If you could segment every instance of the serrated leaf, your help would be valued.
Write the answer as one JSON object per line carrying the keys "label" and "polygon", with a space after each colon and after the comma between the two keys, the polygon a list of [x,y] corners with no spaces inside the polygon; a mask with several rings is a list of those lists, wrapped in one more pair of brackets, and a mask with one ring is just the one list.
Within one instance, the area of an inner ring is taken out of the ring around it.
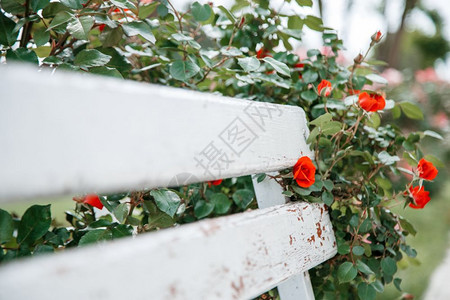
{"label": "serrated leaf", "polygon": [[200,67],[194,63],[190,61],[177,60],[172,63],[170,67],[170,73],[173,78],[177,80],[184,81],[194,76],[200,71]]}
{"label": "serrated leaf", "polygon": [[246,209],[254,199],[254,194],[251,190],[245,189],[239,189],[233,194],[232,198],[236,205],[242,208],[242,209]]}
{"label": "serrated leaf", "polygon": [[357,289],[358,291],[358,297],[359,295],[360,299],[367,300],[374,300],[376,297],[376,293],[375,288],[365,282],[360,282]]}
{"label": "serrated leaf", "polygon": [[122,203],[115,207],[115,208],[113,212],[114,215],[119,222],[122,223],[124,222],[128,214],[128,208],[127,203]]}
{"label": "serrated leaf", "polygon": [[205,4],[203,5],[197,2],[194,2],[191,7],[191,11],[193,16],[196,21],[201,22],[207,21],[210,17],[213,12],[210,6],[211,5]]}
{"label": "serrated leaf", "polygon": [[50,226],[51,222],[51,218],[50,205],[40,206],[42,205],[33,205],[25,211],[24,215],[23,215],[18,227],[17,240],[18,244],[32,245],[36,240],[40,238],[46,234]]}
{"label": "serrated leaf", "polygon": [[330,113],[326,113],[322,115],[310,122],[308,123],[311,125],[319,126],[319,127],[324,125],[332,120],[332,115]]}
{"label": "serrated leaf", "polygon": [[73,15],[70,13],[66,11],[61,11],[57,13],[49,25],[50,26],[46,29],[49,30],[66,23],[70,20],[72,19]]}
{"label": "serrated leaf", "polygon": [[13,235],[14,227],[14,225],[12,217],[7,211],[0,209],[0,244],[6,243],[6,242],[10,241]]}
{"label": "serrated leaf", "polygon": [[160,210],[172,217],[174,216],[180,204],[181,200],[179,196],[174,192],[166,189],[161,189],[157,190],[151,190],[150,195],[154,197],[156,204]]}
{"label": "serrated leaf", "polygon": [[76,56],[74,61],[74,65],[86,68],[100,66],[102,66],[106,64],[111,60],[111,56],[107,55],[106,55],[95,49],[87,49],[80,51]]}
{"label": "serrated leaf", "polygon": [[411,119],[422,120],[423,120],[423,113],[420,108],[416,105],[412,103],[408,102],[400,102],[399,105],[406,116]]}
{"label": "serrated leaf", "polygon": [[156,39],[152,32],[150,27],[147,23],[140,21],[135,21],[123,24],[122,23],[122,27],[124,31],[127,36],[134,36],[139,35],[143,37],[145,39],[154,44],[156,40]]}
{"label": "serrated leaf", "polygon": [[214,209],[214,204],[206,202],[207,201],[201,200],[199,201],[197,201],[194,207],[194,213],[197,218],[201,219],[206,217],[212,213]]}
{"label": "serrated leaf", "polygon": [[88,40],[88,36],[89,32],[94,24],[95,21],[93,17],[89,16],[82,16],[78,18],[74,17],[68,22],[67,29],[72,36],[77,39],[82,40]]}
{"label": "serrated leaf", "polygon": [[384,273],[390,276],[394,275],[397,271],[397,267],[396,262],[393,258],[389,257],[387,257],[381,260],[381,267]]}
{"label": "serrated leaf", "polygon": [[211,196],[211,202],[214,206],[214,212],[217,214],[226,214],[231,206],[232,205],[232,201],[228,198],[228,196],[222,193],[216,193]]}
{"label": "serrated leaf", "polygon": [[365,263],[360,260],[357,260],[356,265],[357,269],[363,273],[367,274],[368,275],[374,274],[374,273]]}
{"label": "serrated leaf", "polygon": [[290,71],[289,67],[285,64],[274,59],[275,58],[270,57],[266,57],[262,59],[270,65],[275,69],[275,71],[283,75],[290,77]]}
{"label": "serrated leaf", "polygon": [[255,57],[246,57],[244,58],[240,58],[238,59],[238,63],[242,68],[244,71],[249,72],[256,71],[260,66],[260,61]]}
{"label": "serrated leaf", "polygon": [[78,244],[80,246],[82,246],[93,243],[97,243],[101,241],[111,240],[112,238],[112,234],[110,230],[106,229],[96,229],[88,232],[84,235],[81,238]]}
{"label": "serrated leaf", "polygon": [[37,12],[47,6],[50,2],[50,0],[31,0],[30,2],[31,9],[35,12]]}
{"label": "serrated leaf", "polygon": [[355,278],[357,274],[357,270],[356,269],[351,262],[345,262],[339,266],[337,274],[340,283],[342,283],[349,282]]}

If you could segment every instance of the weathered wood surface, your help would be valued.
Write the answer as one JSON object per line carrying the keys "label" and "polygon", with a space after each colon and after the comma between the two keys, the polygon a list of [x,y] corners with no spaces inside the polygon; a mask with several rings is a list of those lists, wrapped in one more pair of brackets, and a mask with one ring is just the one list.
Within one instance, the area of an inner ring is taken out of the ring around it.
{"label": "weathered wood surface", "polygon": [[277,170],[293,166],[299,157],[309,153],[305,140],[307,130],[304,112],[301,108],[242,100],[217,95],[111,78],[82,75],[75,73],[57,73],[52,76],[46,71],[39,72],[29,67],[17,66],[7,67],[1,66],[0,71],[0,88],[2,93],[0,115],[0,202],[19,198],[72,193],[105,192],[168,186]]}
{"label": "weathered wood surface", "polygon": [[335,240],[329,218],[322,204],[291,203],[229,216],[201,221],[176,228],[138,236],[134,239],[125,239],[49,256],[20,261],[0,268],[0,299],[171,299],[248,299],[268,290],[289,277],[309,269],[333,256],[336,252]]}
{"label": "weathered wood surface", "polygon": [[448,282],[448,278],[450,277],[450,249],[447,249],[446,255],[440,265],[433,273],[431,277],[426,291],[423,298],[425,300],[446,300],[450,299],[450,286]]}
{"label": "weathered wood surface", "polygon": [[[307,270],[292,276],[280,283],[277,287],[281,300],[314,300],[314,294],[308,272]],[[269,176],[266,176],[264,180],[258,183],[254,177],[253,179],[253,183],[259,209],[287,203],[288,199],[282,194],[283,190],[281,186],[274,179]],[[279,172],[273,172],[267,175],[276,176]]]}

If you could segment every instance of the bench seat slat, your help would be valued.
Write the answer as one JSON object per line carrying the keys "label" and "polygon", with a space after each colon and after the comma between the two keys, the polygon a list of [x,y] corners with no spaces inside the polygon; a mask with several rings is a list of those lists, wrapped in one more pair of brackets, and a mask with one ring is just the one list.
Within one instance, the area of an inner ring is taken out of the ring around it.
{"label": "bench seat slat", "polygon": [[25,259],[0,268],[0,299],[73,299],[248,299],[266,291],[291,276],[307,270],[332,257],[336,252],[336,244],[329,218],[323,205],[297,202],[194,223],[175,228],[124,239],[80,249],[69,250],[55,255]]}

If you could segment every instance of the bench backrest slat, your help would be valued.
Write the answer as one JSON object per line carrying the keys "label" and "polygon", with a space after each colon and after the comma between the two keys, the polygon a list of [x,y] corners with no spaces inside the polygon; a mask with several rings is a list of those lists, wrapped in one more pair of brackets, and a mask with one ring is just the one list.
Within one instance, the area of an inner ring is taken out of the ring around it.
{"label": "bench backrest slat", "polygon": [[190,183],[277,170],[292,166],[300,156],[310,154],[304,138],[308,133],[302,108],[242,100],[205,93],[122,80],[69,73],[49,74],[24,67],[0,67],[0,82],[2,94],[0,114],[0,202],[12,198],[68,193],[105,192],[179,185]]}

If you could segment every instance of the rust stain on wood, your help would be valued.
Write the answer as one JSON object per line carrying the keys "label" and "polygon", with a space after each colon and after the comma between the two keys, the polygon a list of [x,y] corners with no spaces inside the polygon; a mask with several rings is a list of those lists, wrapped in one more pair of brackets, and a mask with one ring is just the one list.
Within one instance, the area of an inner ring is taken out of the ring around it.
{"label": "rust stain on wood", "polygon": [[293,239],[291,235],[289,235],[290,241],[289,242],[291,246],[293,243]]}
{"label": "rust stain on wood", "polygon": [[322,238],[322,230],[320,222],[318,222],[316,223],[317,229],[317,234],[318,238]]}

